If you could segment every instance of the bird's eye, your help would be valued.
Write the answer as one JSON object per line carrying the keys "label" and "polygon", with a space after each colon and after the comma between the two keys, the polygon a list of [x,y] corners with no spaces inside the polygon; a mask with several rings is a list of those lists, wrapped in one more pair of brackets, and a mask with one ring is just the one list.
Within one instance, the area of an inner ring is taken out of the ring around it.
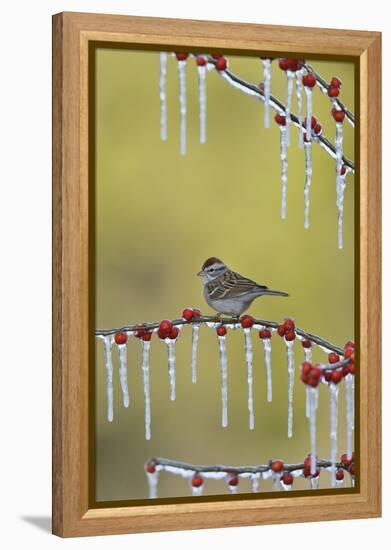
{"label": "bird's eye", "polygon": [[214,268],[210,268],[210,272],[213,272],[214,270]]}

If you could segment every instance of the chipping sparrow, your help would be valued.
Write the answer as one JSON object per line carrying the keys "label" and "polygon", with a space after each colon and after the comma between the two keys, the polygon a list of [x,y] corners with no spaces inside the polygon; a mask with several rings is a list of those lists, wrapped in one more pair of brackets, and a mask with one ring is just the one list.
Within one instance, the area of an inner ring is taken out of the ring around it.
{"label": "chipping sparrow", "polygon": [[201,276],[204,286],[204,294],[207,304],[220,313],[235,316],[239,316],[250,307],[254,299],[267,295],[288,297],[288,293],[271,290],[229,269],[222,261],[215,257],[211,257],[205,261],[200,272],[196,275]]}

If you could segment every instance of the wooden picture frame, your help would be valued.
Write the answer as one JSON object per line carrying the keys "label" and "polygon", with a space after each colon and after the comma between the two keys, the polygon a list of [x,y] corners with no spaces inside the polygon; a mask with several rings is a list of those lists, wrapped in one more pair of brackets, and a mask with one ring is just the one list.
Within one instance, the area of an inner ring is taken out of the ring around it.
{"label": "wooden picture frame", "polygon": [[[381,79],[381,34],[376,32],[288,27],[74,13],[61,13],[53,16],[53,377],[53,533],[63,537],[238,526],[294,522],[376,517],[381,514],[381,452],[380,295],[381,259],[380,244],[381,146],[380,101]],[[92,483],[88,433],[93,427],[93,419],[89,411],[89,372],[90,352],[87,335],[90,329],[91,301],[90,285],[93,269],[90,262],[89,205],[90,194],[88,153],[89,145],[88,89],[89,81],[89,45],[93,42],[130,43],[137,47],[148,46],[187,49],[207,48],[211,51],[235,50],[251,55],[258,51],[285,54],[328,56],[342,56],[356,62],[359,102],[356,106],[359,122],[357,155],[359,163],[359,202],[357,206],[359,225],[358,274],[359,286],[359,352],[360,364],[358,413],[359,417],[359,487],[352,493],[268,498],[161,504],[157,503],[141,506],[104,508],[91,506],[88,489]]]}

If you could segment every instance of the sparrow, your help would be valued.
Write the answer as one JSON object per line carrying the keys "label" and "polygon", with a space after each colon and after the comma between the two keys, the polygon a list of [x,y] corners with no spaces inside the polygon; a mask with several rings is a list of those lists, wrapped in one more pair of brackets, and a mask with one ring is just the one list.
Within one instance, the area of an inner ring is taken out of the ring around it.
{"label": "sparrow", "polygon": [[247,310],[255,299],[261,296],[280,296],[285,297],[290,296],[286,293],[269,289],[267,286],[260,285],[254,281],[243,276],[238,273],[233,271],[219,259],[215,257],[211,257],[205,261],[200,272],[196,274],[201,277],[204,285],[204,294],[207,304],[219,313],[237,317]]}

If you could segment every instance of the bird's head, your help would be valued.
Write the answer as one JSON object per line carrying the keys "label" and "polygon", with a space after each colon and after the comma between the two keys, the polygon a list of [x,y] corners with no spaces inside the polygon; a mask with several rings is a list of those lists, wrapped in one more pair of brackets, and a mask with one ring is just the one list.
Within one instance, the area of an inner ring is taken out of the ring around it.
{"label": "bird's head", "polygon": [[219,259],[215,257],[211,257],[206,260],[203,265],[201,271],[196,274],[201,277],[204,283],[205,284],[221,276],[224,272],[228,270],[228,267]]}

